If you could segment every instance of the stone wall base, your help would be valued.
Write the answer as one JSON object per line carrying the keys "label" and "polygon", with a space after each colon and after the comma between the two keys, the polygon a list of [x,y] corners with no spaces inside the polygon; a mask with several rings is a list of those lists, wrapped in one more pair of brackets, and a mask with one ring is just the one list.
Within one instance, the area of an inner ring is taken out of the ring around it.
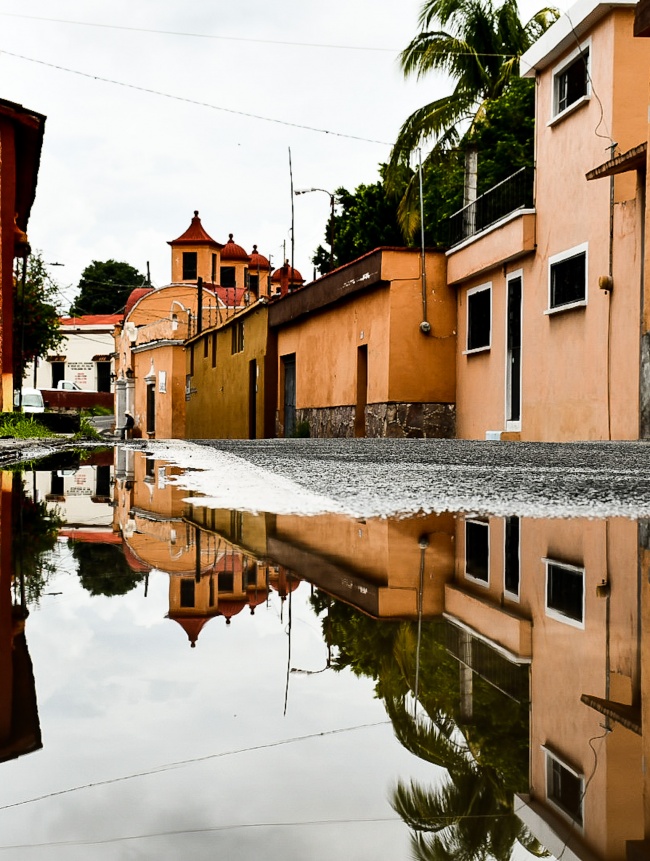
{"label": "stone wall base", "polygon": [[[365,435],[370,438],[384,437],[393,438],[444,438],[449,439],[455,437],[455,405],[444,403],[380,403],[367,405],[365,409]],[[309,426],[310,436],[318,438],[354,438],[355,406],[336,406],[338,407],[296,409],[296,424],[306,422]]]}

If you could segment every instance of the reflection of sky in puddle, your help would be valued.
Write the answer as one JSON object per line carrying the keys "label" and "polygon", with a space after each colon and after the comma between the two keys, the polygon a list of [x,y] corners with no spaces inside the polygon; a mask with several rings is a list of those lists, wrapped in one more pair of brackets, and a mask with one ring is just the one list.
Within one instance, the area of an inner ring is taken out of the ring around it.
{"label": "reflection of sky in puddle", "polygon": [[[13,858],[149,857],[322,858],[408,858],[410,831],[389,804],[398,780],[436,788],[449,779],[414,740],[413,691],[418,690],[420,721],[441,711],[454,720],[450,740],[474,766],[474,788],[491,773],[489,823],[498,833],[495,799],[519,815],[556,855],[574,859],[586,841],[603,860],[643,834],[640,714],[641,691],[637,569],[645,571],[644,530],[631,520],[554,520],[438,514],[397,518],[352,518],[336,510],[306,518],[282,510],[260,515],[214,507],[173,479],[178,470],[138,454],[110,471],[110,498],[96,466],[64,476],[41,473],[26,478],[27,491],[65,511],[69,521],[52,555],[57,569],[25,625],[36,685],[44,749],[0,765],[0,846],[71,842],[58,848],[5,850]],[[130,591],[110,597],[87,590],[110,589],[110,572],[129,579]],[[96,554],[101,547],[123,552],[129,572]],[[349,665],[339,673],[327,668],[330,662]]]}

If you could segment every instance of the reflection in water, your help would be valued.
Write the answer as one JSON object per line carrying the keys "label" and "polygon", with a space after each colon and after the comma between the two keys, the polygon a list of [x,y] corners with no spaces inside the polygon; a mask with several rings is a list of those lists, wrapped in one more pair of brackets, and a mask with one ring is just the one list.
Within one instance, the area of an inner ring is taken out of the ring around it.
{"label": "reflection in water", "polygon": [[[604,521],[499,518],[468,514],[441,514],[390,520],[357,520],[334,514],[308,518],[210,509],[197,497],[190,505],[170,466],[121,447],[111,474],[90,463],[60,476],[56,470],[32,477],[32,499],[19,505],[21,483],[14,483],[14,519],[17,503],[39,563],[22,561],[20,582],[47,580],[47,538],[58,525],[50,519],[40,542],[37,523],[27,526],[30,515],[46,502],[67,511],[67,524],[59,532],[69,542],[78,580],[91,596],[126,596],[140,584],[143,601],[155,576],[166,576],[166,617],[181,626],[184,644],[209,646],[219,637],[219,661],[237,663],[238,652],[268,629],[254,624],[261,613],[273,613],[286,638],[283,686],[284,709],[291,704],[293,686],[327,684],[330,698],[347,677],[370,680],[401,748],[418,759],[401,761],[399,777],[383,782],[382,793],[410,830],[412,856],[421,859],[509,859],[518,845],[535,856],[549,852],[564,859],[631,859],[648,850],[643,834],[650,829],[646,808],[650,794],[642,765],[649,752],[642,719],[648,600],[650,557],[648,524],[619,519]],[[18,589],[19,602],[11,606],[13,570],[3,551],[2,668],[19,666],[23,618],[44,587]],[[321,632],[320,649],[304,657],[291,648],[308,620],[294,615],[292,600],[301,584],[308,590],[308,607]],[[12,750],[11,698],[4,674],[1,744]],[[10,546],[12,514],[6,475],[2,518],[2,548]],[[228,629],[231,639],[221,640],[219,631]],[[26,737],[30,718],[21,718]]]}

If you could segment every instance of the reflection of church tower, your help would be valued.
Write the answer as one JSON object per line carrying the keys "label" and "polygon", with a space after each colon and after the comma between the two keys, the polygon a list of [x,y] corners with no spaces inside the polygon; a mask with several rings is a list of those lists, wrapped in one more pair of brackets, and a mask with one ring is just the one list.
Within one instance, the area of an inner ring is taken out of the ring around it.
{"label": "reflection of church tower", "polygon": [[178,622],[187,634],[191,646],[195,647],[200,632],[210,619],[223,616],[227,625],[231,623],[232,618],[248,606],[252,614],[257,606],[266,601],[268,591],[266,567],[222,538],[202,531],[197,528],[195,542],[197,565],[194,573],[170,574],[169,605],[168,618]]}
{"label": "reflection of church tower", "polygon": [[178,238],[169,242],[172,252],[171,280],[174,284],[186,282],[195,283],[200,276],[205,284],[218,284],[221,264],[221,251],[224,246],[210,237],[202,226],[198,211],[194,211],[194,216],[188,229]]}

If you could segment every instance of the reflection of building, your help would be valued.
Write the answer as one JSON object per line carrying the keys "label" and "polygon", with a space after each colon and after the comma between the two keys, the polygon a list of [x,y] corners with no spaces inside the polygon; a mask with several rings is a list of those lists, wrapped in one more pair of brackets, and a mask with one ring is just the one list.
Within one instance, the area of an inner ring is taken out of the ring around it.
{"label": "reflection of building", "polygon": [[348,603],[377,618],[416,618],[420,612],[428,619],[441,614],[445,582],[452,576],[454,515],[444,514],[395,520],[379,519],[357,520],[339,515],[326,515],[306,518],[297,516],[276,516],[272,534],[268,537],[267,552],[269,557],[335,597]]}
{"label": "reflection of building", "polygon": [[0,762],[40,749],[42,745],[33,670],[25,636],[25,622],[27,610],[22,601],[14,603],[12,599],[13,564],[12,553],[13,533],[11,488],[12,474],[2,473],[0,492]]}
{"label": "reflection of building", "polygon": [[55,508],[62,521],[70,526],[105,527],[110,527],[113,519],[112,495],[113,458],[112,451],[95,455],[83,464],[48,471],[35,471],[32,491],[35,501],[45,501],[50,507]]}
{"label": "reflection of building", "polygon": [[565,859],[625,859],[627,841],[643,838],[643,792],[637,588],[637,525],[633,521],[543,520],[467,517],[458,519],[456,573],[445,592],[445,613],[455,635],[451,649],[460,662],[461,697],[466,713],[471,718],[472,677],[475,673],[506,690],[517,676],[517,668],[530,663],[530,790],[516,799],[517,814],[546,848]]}

